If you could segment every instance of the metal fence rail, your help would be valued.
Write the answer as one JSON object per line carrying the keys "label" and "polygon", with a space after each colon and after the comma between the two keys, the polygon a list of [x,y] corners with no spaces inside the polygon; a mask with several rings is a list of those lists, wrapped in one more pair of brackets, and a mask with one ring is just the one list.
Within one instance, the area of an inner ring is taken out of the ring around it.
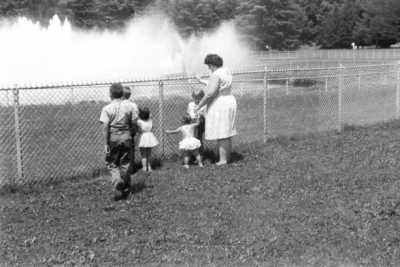
{"label": "metal fence rail", "polygon": [[371,60],[375,59],[380,60],[389,60],[400,59],[400,48],[391,48],[389,49],[317,49],[290,51],[254,51],[251,55],[256,58],[263,60],[273,60],[308,59],[325,59],[343,60],[347,59],[364,60]]}
{"label": "metal fence rail", "polygon": [[[366,124],[398,118],[400,114],[400,64],[392,63],[360,65],[346,65],[303,68],[297,67],[288,68],[272,66],[267,67],[263,66],[234,73],[233,93],[238,100],[238,115],[237,122],[239,135],[233,140],[237,144],[250,144],[254,142],[266,142],[270,137],[331,130],[341,131],[345,124]],[[101,109],[109,101],[108,92],[111,82],[98,82],[94,83],[16,87],[0,89],[0,104],[2,124],[0,130],[0,184],[41,182],[81,176],[101,175],[104,170],[104,159],[100,126],[98,120]],[[154,124],[154,132],[161,144],[154,151],[155,156],[163,158],[178,153],[178,137],[163,134],[165,130],[178,126],[189,102],[192,90],[203,86],[195,82],[194,77],[169,77],[171,78],[121,81],[125,85],[131,86],[133,99],[141,107],[146,106],[150,109]]]}

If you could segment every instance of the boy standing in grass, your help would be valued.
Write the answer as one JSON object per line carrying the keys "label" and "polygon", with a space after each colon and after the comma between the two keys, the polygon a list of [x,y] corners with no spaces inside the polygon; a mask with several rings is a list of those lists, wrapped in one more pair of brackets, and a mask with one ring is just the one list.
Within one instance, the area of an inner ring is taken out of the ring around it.
{"label": "boy standing in grass", "polygon": [[115,191],[114,200],[119,200],[128,196],[130,185],[130,175],[128,171],[131,162],[132,142],[132,126],[137,118],[137,114],[132,105],[123,99],[123,86],[119,83],[115,83],[110,86],[110,93],[111,103],[102,108],[100,120],[103,126],[103,133],[106,157],[106,163],[111,172],[112,182]]}

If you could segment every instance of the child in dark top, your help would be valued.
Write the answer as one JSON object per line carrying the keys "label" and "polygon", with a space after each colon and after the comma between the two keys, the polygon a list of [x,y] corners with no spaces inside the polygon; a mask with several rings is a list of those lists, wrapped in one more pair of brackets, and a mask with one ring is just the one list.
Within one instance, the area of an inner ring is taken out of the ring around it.
{"label": "child in dark top", "polygon": [[110,86],[110,93],[111,103],[103,107],[100,116],[100,121],[103,126],[103,133],[105,148],[107,167],[110,169],[112,181],[115,191],[114,199],[117,200],[124,198],[129,194],[130,181],[130,177],[128,170],[131,160],[132,138],[131,133],[133,124],[136,120],[136,114],[132,106],[127,101],[123,100],[123,86],[119,83],[115,83]]}

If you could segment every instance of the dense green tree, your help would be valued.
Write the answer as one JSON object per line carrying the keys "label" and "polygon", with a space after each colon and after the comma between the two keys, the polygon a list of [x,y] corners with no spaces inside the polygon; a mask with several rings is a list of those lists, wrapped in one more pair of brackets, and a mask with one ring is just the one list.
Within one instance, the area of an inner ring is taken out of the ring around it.
{"label": "dense green tree", "polygon": [[75,26],[83,28],[116,28],[122,26],[137,13],[141,13],[153,0],[2,0],[0,3],[0,16],[9,17],[25,16],[46,25],[56,13],[62,17],[68,17]]}
{"label": "dense green tree", "polygon": [[301,43],[306,44],[315,44],[320,32],[322,31],[321,27],[325,20],[328,15],[333,11],[336,6],[343,4],[345,0],[296,0],[296,1],[303,11],[305,16],[305,22],[303,26],[302,31],[300,38]]}
{"label": "dense green tree", "polygon": [[187,37],[193,34],[198,34],[215,29],[224,20],[235,20],[242,35],[254,48],[264,49],[267,44],[274,49],[294,49],[303,44],[315,44],[325,48],[349,48],[352,42],[361,45],[375,45],[379,47],[387,47],[392,44],[400,41],[400,0],[217,0],[69,0],[0,0],[0,16],[9,18],[23,16],[33,19],[44,25],[48,24],[51,17],[56,14],[69,19],[74,26],[82,28],[121,29],[129,19],[144,12],[149,6],[154,6],[167,14],[176,25],[182,36]]}
{"label": "dense green tree", "polygon": [[360,20],[360,11],[361,9],[358,2],[353,0],[345,1],[341,6],[336,5],[331,12],[327,15],[325,19],[322,23],[319,29],[318,35],[315,42],[323,48],[351,48],[351,43],[355,41],[355,37],[353,35],[354,30],[357,24]]}
{"label": "dense green tree", "polygon": [[217,1],[213,0],[161,0],[161,4],[160,6],[169,16],[178,27],[179,31],[184,36],[189,36],[192,34],[197,34],[216,28],[222,21],[234,19],[238,0],[221,0]]}
{"label": "dense green tree", "polygon": [[239,27],[246,37],[247,40],[257,48],[262,49],[267,45],[274,49],[294,49],[301,45],[300,38],[302,29],[305,24],[305,14],[299,5],[294,0],[250,0],[241,2],[238,9],[238,18],[237,18]]}
{"label": "dense green tree", "polygon": [[125,23],[137,13],[142,12],[146,7],[146,6],[152,2],[151,0],[84,0],[86,1],[78,0],[66,0],[67,2],[64,9],[66,14],[76,26],[84,28],[119,28],[125,25]]}
{"label": "dense green tree", "polygon": [[361,22],[356,26],[355,35],[360,39],[361,43],[369,44],[373,44],[379,47],[389,47],[390,45],[400,41],[400,1],[396,0],[368,0],[363,2],[363,12]]}
{"label": "dense green tree", "polygon": [[53,15],[57,13],[57,9],[59,0],[2,0],[0,3],[0,16],[5,17],[11,17],[24,16],[29,18],[40,22],[44,24],[47,24],[49,20]]}

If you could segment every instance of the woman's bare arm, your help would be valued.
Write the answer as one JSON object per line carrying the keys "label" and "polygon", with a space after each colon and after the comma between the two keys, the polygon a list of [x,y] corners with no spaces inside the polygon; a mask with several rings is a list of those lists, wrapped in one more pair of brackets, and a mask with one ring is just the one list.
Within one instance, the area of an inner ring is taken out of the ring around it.
{"label": "woman's bare arm", "polygon": [[212,75],[210,78],[210,80],[207,87],[207,92],[206,94],[197,106],[196,111],[199,111],[202,107],[206,105],[217,95],[219,87],[219,79],[216,75]]}
{"label": "woman's bare arm", "polygon": [[208,81],[207,81],[203,79],[202,79],[200,75],[196,75],[195,77],[199,83],[200,83],[207,86],[208,85]]}

